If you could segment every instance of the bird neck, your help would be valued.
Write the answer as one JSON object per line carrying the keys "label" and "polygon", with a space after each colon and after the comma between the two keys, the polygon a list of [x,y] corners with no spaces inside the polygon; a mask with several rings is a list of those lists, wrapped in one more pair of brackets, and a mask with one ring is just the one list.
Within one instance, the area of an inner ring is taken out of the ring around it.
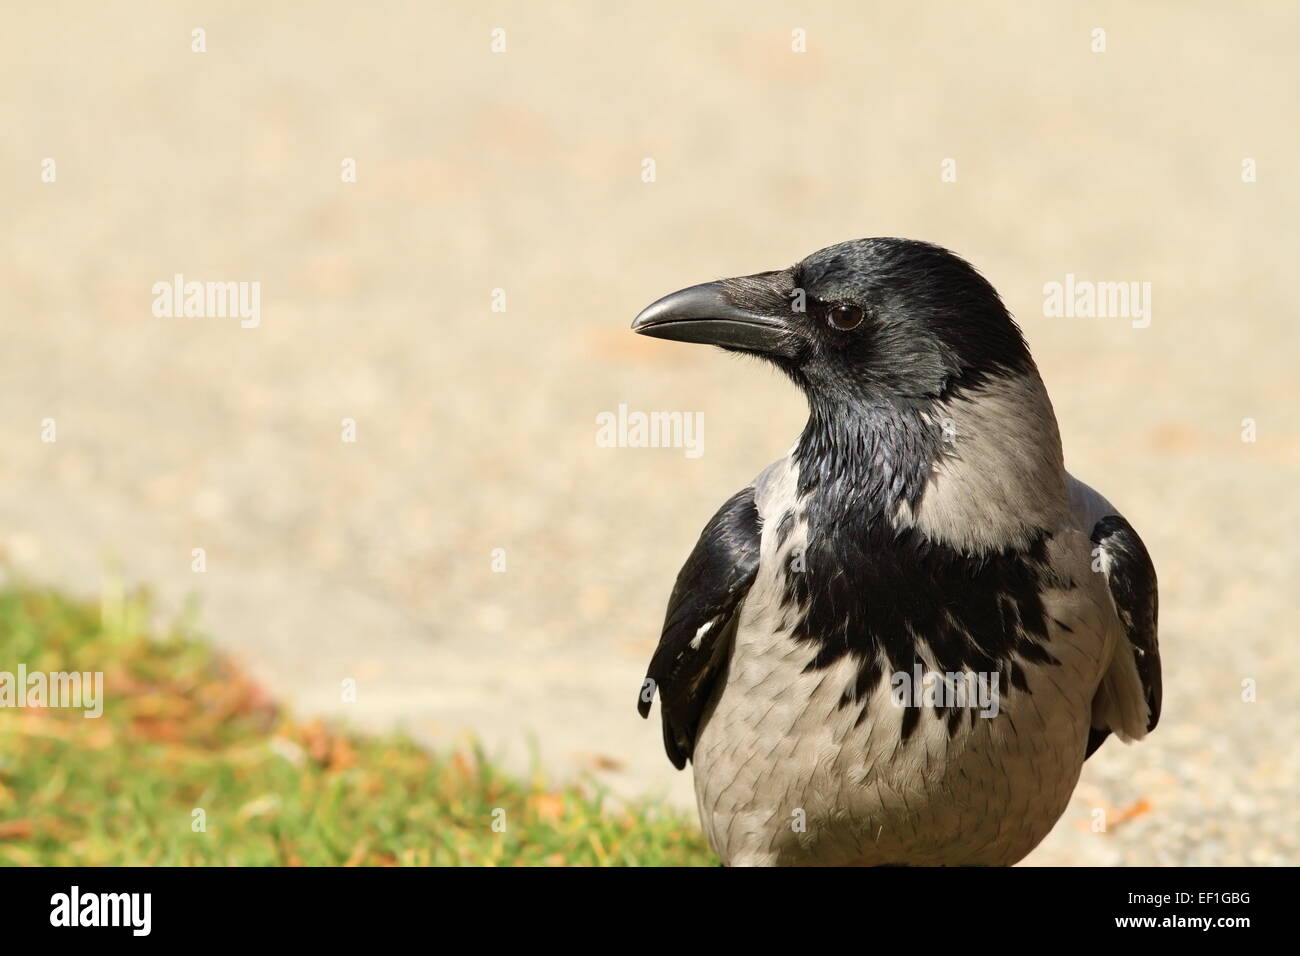
{"label": "bird neck", "polygon": [[892,513],[900,501],[918,501],[928,473],[940,451],[932,421],[932,407],[927,404],[889,401],[885,399],[843,403],[811,399],[809,418],[793,452],[799,467],[799,498],[814,496],[838,512],[874,519]]}
{"label": "bird neck", "polygon": [[827,534],[856,534],[866,526],[884,522],[900,530],[913,527],[930,540],[968,553],[1026,547],[1063,525],[1069,510],[1058,430],[1050,402],[1035,369],[987,378],[927,400],[877,398],[854,402],[810,400],[810,416],[793,453],[799,468],[799,498],[811,500]]}

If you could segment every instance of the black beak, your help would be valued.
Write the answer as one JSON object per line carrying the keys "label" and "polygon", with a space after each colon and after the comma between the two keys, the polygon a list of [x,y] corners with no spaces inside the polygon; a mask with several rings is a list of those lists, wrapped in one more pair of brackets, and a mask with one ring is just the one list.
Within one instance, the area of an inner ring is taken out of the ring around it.
{"label": "black beak", "polygon": [[[652,303],[637,316],[630,328],[637,333],[663,339],[712,345],[771,356],[794,357],[798,343],[789,323],[780,314],[791,306],[776,289],[775,279],[781,273],[764,273],[759,275],[696,285],[671,294]],[[761,309],[738,305],[738,301],[763,303]]]}

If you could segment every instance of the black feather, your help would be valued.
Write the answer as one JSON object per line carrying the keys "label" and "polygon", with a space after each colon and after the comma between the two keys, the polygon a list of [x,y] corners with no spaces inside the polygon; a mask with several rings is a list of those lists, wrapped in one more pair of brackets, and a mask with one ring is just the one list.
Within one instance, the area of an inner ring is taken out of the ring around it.
{"label": "black feather", "polygon": [[[637,707],[643,717],[648,716],[654,693],[660,697],[666,753],[679,770],[692,755],[699,723],[734,634],[736,611],[751,586],[758,569],[761,532],[761,523],[755,503],[753,487],[746,488],[729,499],[708,523],[677,578],[669,602],[660,642],[651,662]],[[711,625],[696,647],[692,646],[699,629],[707,624]]]}
{"label": "black feather", "polygon": [[[1098,522],[1091,534],[1091,541],[1101,549],[1107,559],[1107,581],[1141,679],[1149,714],[1147,732],[1155,729],[1160,716],[1162,701],[1162,677],[1157,634],[1158,614],[1158,593],[1156,573],[1146,547],[1132,526],[1122,516],[1110,515]],[[1091,728],[1085,759],[1098,749],[1110,733],[1108,728]]]}

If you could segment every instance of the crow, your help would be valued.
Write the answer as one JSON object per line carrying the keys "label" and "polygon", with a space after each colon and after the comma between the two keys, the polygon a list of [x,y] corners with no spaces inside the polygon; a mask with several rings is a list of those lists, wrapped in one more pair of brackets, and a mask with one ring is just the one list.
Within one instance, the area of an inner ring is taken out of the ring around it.
{"label": "crow", "polygon": [[829,246],[786,269],[696,285],[659,299],[640,313],[631,327],[639,334],[759,356],[785,373],[807,397],[808,421],[789,452],[721,506],[680,571],[637,705],[643,717],[659,696],[666,754],[679,770],[692,761],[699,816],[711,845],[726,865],[1012,865],[1031,852],[1063,814],[1085,761],[1112,732],[1127,743],[1155,728],[1162,707],[1155,570],[1141,538],[1105,498],[1066,472],[1053,409],[1023,336],[992,285],[965,260],[933,243],[874,237]]}

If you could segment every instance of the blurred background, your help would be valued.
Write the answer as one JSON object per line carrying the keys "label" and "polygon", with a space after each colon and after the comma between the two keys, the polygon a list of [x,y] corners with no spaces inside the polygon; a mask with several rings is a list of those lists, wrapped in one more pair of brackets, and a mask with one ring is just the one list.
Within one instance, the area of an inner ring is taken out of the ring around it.
{"label": "blurred background", "polygon": [[[1214,864],[1300,862],[1296,580],[1300,436],[1295,367],[1300,72],[1294,57],[1300,10],[1289,4],[768,3],[619,5],[594,3],[140,3],[127,6],[49,2],[9,9],[0,43],[0,178],[6,227],[0,234],[0,437],[6,493],[0,497],[0,557],[7,577],[95,596],[106,573],[153,588],[162,614],[196,597],[206,633],[293,708],[446,746],[473,734],[508,763],[527,764],[531,746],[555,775],[593,774],[620,795],[658,794],[689,808],[691,782],[662,756],[658,719],[639,720],[633,706],[674,576],[715,507],[786,450],[803,423],[802,398],[774,372],[719,352],[638,338],[626,328],[645,303],[692,282],[786,266],[826,244],[874,234],[923,238],[953,248],[988,275],[1022,325],[1056,406],[1070,471],[1105,492],[1142,532],[1160,573],[1165,702],[1161,728],[1140,747],[1110,743],[1088,762],[1071,808],[1030,864]],[[598,447],[596,417],[619,407],[704,413],[703,451]],[[261,319],[155,317],[153,285],[180,273],[188,280],[261,282]],[[1044,283],[1082,280],[1151,282],[1151,322],[1044,316]],[[1090,832],[1093,808],[1107,809],[1111,833]],[[1257,680],[1258,700],[1242,702],[1242,681]]]}

